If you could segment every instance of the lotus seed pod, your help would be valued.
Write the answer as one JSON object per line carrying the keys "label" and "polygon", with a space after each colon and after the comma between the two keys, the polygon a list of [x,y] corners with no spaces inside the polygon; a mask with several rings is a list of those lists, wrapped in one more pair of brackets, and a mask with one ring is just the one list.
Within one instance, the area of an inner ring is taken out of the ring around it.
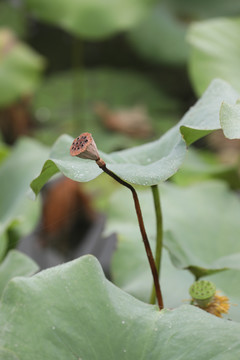
{"label": "lotus seed pod", "polygon": [[100,159],[96,144],[95,143],[91,134],[86,132],[87,133],[83,133],[76,138],[73,142],[70,148],[70,152],[71,156],[76,156],[80,158],[94,160],[96,161]]}
{"label": "lotus seed pod", "polygon": [[189,290],[189,292],[192,298],[197,304],[200,307],[205,308],[210,303],[214,296],[216,292],[216,287],[212,282],[204,280],[199,280],[201,281],[197,281],[192,284]]}

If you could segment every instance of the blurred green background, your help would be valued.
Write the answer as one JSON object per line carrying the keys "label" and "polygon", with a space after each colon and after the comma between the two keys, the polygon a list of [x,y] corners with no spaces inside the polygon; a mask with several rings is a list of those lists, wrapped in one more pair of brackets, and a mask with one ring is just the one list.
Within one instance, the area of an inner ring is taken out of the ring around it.
{"label": "blurred green background", "polygon": [[54,0],[50,2],[46,0],[1,0],[0,7],[0,123],[2,133],[2,141],[12,145],[21,134],[33,136],[49,146],[61,133],[66,132],[74,136],[84,131],[93,132],[103,151],[112,151],[144,142],[158,137],[179,120],[186,110],[205,89],[213,78],[220,77],[239,87],[234,71],[239,64],[238,35],[240,7],[237,1],[201,1],[189,1],[119,0],[114,2],[106,0]]}

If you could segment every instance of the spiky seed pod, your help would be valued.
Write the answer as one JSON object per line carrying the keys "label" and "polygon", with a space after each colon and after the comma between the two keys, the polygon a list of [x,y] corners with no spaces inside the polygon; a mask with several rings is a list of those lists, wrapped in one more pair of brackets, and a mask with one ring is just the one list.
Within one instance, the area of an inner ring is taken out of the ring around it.
{"label": "spiky seed pod", "polygon": [[97,147],[95,143],[91,134],[86,132],[87,133],[83,133],[76,138],[73,142],[70,148],[70,152],[71,156],[76,156],[80,158],[94,160],[96,161],[100,159],[100,158]]}
{"label": "spiky seed pod", "polygon": [[190,288],[189,291],[190,294],[195,303],[200,307],[205,308],[210,303],[214,296],[216,292],[216,287],[212,282],[205,280],[201,280],[193,283]]}

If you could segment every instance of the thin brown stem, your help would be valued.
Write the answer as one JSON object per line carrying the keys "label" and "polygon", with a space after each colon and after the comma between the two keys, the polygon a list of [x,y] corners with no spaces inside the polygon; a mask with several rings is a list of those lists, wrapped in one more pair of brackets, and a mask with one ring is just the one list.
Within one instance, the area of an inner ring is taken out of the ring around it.
{"label": "thin brown stem", "polygon": [[151,249],[144,225],[142,214],[139,201],[138,196],[134,187],[117,176],[117,175],[107,168],[105,163],[102,159],[98,159],[97,163],[102,170],[121,184],[131,190],[133,197],[136,211],[139,225],[143,241],[147,255],[151,270],[153,278],[156,294],[158,305],[160,310],[162,310],[164,306],[163,307],[163,302],[162,295],[160,287],[158,273],[153,255]]}

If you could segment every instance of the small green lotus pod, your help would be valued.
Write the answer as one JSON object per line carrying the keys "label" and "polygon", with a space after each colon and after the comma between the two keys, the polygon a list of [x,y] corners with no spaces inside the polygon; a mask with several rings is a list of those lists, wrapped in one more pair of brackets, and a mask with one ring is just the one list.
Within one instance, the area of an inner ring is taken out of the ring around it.
{"label": "small green lotus pod", "polygon": [[192,298],[197,304],[200,307],[205,308],[211,301],[214,296],[216,291],[216,287],[212,282],[205,280],[199,280],[201,281],[197,281],[192,284],[189,290],[189,292]]}

